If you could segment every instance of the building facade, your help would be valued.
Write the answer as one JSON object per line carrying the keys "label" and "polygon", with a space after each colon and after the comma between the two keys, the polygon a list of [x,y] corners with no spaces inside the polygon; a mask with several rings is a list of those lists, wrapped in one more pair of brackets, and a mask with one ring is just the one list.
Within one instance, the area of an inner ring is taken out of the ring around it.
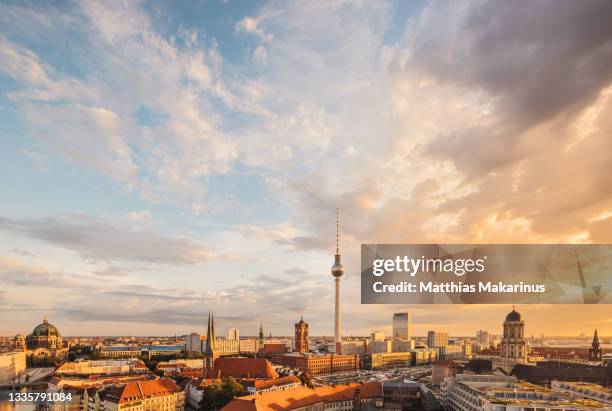
{"label": "building facade", "polygon": [[433,348],[445,347],[448,345],[448,341],[449,337],[448,332],[444,331],[436,330],[428,331],[428,347]]}
{"label": "building facade", "polygon": [[26,370],[26,351],[12,351],[10,352],[0,353],[0,386],[23,382]]}
{"label": "building facade", "polygon": [[449,411],[585,411],[604,410],[608,408],[605,404],[599,401],[579,399],[574,398],[570,395],[565,395],[543,387],[518,380],[513,376],[490,375],[473,375],[459,374],[453,377],[445,379],[441,385],[441,403],[444,410]]}
{"label": "building facade", "polygon": [[343,372],[355,371],[360,368],[360,355],[325,354],[321,355],[307,354],[299,354],[295,353],[291,354],[281,355],[273,357],[273,362],[308,374],[312,376],[327,375]]}
{"label": "building facade", "polygon": [[400,313],[395,313],[393,316],[393,339],[405,340],[409,340],[411,337],[411,332],[412,318],[411,313],[407,312],[402,312]]}
{"label": "building facade", "polygon": [[501,343],[501,356],[503,360],[514,362],[526,362],[527,350],[524,332],[525,323],[520,313],[514,310],[514,309],[507,315],[503,325],[503,335]]}
{"label": "building facade", "polygon": [[304,322],[302,316],[299,322],[295,324],[295,352],[301,353],[308,352],[309,348],[308,347],[308,331],[309,325],[305,322]]}

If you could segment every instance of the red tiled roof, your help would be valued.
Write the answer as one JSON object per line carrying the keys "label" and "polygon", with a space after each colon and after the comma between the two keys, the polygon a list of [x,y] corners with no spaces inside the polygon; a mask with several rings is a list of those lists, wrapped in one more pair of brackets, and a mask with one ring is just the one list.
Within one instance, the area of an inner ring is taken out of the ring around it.
{"label": "red tiled roof", "polygon": [[241,384],[246,387],[253,387],[257,390],[261,390],[269,388],[275,386],[279,386],[296,383],[300,382],[299,378],[292,375],[288,376],[273,379],[244,379],[240,380]]}
{"label": "red tiled roof", "polygon": [[222,411],[265,411],[292,410],[320,403],[326,403],[353,400],[356,389],[360,390],[360,399],[382,397],[382,385],[379,381],[369,383],[318,387],[313,389],[302,387],[297,387],[292,389],[281,391],[275,391],[240,397],[235,399],[222,408]]}
{"label": "red tiled roof", "polygon": [[272,367],[269,361],[264,358],[250,358],[228,357],[225,357],[216,359],[212,370],[207,377],[212,378],[220,378],[230,376],[236,378],[258,378],[271,379],[278,378],[278,374]]}
{"label": "red tiled roof", "polygon": [[136,400],[169,395],[182,391],[174,381],[170,379],[159,379],[155,380],[130,382],[122,386],[111,388],[105,398],[107,401],[120,404]]}

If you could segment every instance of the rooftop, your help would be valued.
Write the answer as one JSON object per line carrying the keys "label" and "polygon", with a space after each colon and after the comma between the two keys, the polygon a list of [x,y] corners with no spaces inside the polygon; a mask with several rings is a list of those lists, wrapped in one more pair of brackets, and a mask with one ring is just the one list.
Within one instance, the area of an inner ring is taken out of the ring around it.
{"label": "rooftop", "polygon": [[317,387],[313,389],[303,387],[298,387],[283,391],[275,391],[241,397],[232,401],[222,408],[222,411],[250,411],[283,410],[293,410],[315,404],[336,402],[341,401],[352,401],[355,395],[356,390],[359,389],[361,398],[369,398],[382,397],[382,384],[378,382],[370,383]]}

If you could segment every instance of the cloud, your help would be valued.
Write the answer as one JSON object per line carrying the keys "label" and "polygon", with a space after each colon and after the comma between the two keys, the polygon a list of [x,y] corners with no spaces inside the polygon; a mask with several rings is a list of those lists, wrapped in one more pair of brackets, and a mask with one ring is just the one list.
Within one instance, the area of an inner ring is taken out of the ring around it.
{"label": "cloud", "polygon": [[53,245],[77,252],[82,258],[87,259],[107,261],[138,261],[148,263],[173,264],[195,264],[211,260],[220,257],[209,248],[190,238],[169,236],[146,229],[131,227],[125,223],[109,221],[82,214],[35,219],[18,219],[0,218],[0,229],[44,241]]}
{"label": "cloud", "polygon": [[63,272],[51,271],[42,266],[25,263],[20,259],[12,257],[0,255],[0,281],[5,284],[29,287],[58,287],[69,288],[77,286],[77,283],[81,276],[68,274]]}
{"label": "cloud", "polygon": [[138,211],[135,211],[128,213],[127,218],[132,221],[142,221],[147,222],[152,220],[152,214],[147,210],[142,210]]}
{"label": "cloud", "polygon": [[265,32],[259,25],[258,19],[249,16],[245,16],[244,18],[238,21],[235,25],[235,30],[238,32],[242,32],[255,35],[263,41],[270,41],[274,38],[272,35]]}

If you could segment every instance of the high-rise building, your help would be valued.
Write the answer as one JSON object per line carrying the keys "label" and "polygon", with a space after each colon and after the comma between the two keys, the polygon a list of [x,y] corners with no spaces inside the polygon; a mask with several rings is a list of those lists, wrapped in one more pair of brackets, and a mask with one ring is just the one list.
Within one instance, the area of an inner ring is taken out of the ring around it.
{"label": "high-rise building", "polygon": [[603,354],[603,350],[600,346],[599,340],[598,337],[597,329],[595,329],[594,335],[591,348],[589,350],[589,361],[600,362],[602,361]]}
{"label": "high-rise building", "polygon": [[308,352],[308,329],[309,327],[307,323],[303,321],[303,317],[301,317],[299,322],[295,324],[295,351],[301,353]]}
{"label": "high-rise building", "polygon": [[197,333],[191,333],[185,337],[185,348],[187,352],[202,352],[202,350],[201,335]]}
{"label": "high-rise building", "polygon": [[513,309],[506,317],[503,327],[503,335],[501,343],[501,355],[502,359],[520,362],[525,361],[527,353],[526,352],[526,342],[524,336],[524,327],[525,325],[520,313],[516,312],[513,306]]}
{"label": "high-rise building", "polygon": [[411,313],[407,312],[402,312],[400,313],[395,313],[393,316],[393,339],[401,339],[406,340],[411,338],[411,321],[412,323]]}
{"label": "high-rise building", "polygon": [[436,330],[428,331],[428,347],[433,348],[445,347],[448,346],[448,332],[444,331]]}
{"label": "high-rise building", "polygon": [[491,342],[491,334],[488,332],[484,330],[479,330],[476,334],[476,339],[477,343],[482,345],[489,346]]}
{"label": "high-rise building", "polygon": [[229,328],[227,331],[227,337],[226,335],[227,340],[239,340],[240,338],[239,330],[236,328]]}
{"label": "high-rise building", "polygon": [[334,341],[336,347],[341,341],[341,331],[340,308],[340,279],[344,273],[344,268],[341,262],[341,257],[339,249],[339,209],[337,209],[336,217],[336,251],[334,263],[331,269],[331,272],[335,280],[335,302]]}

